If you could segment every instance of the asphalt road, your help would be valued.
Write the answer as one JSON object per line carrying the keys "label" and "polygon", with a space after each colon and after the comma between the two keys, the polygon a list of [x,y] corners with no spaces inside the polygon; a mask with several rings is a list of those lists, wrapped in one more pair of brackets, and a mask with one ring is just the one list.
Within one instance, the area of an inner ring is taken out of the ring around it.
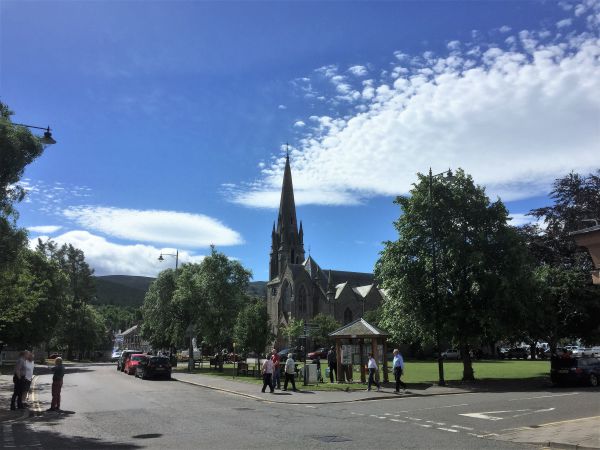
{"label": "asphalt road", "polygon": [[[338,404],[310,405],[274,404],[172,381],[141,380],[116,371],[114,366],[91,365],[69,368],[64,380],[62,407],[67,413],[46,412],[27,421],[1,425],[0,444],[5,448],[220,448],[230,449],[283,447],[288,448],[318,448],[371,449],[378,448],[495,449],[532,448],[528,446],[494,439],[511,428],[600,415],[600,391],[583,388],[556,389],[551,392],[500,392],[392,399]],[[43,409],[49,408],[51,375],[42,375],[37,380],[37,397]]]}

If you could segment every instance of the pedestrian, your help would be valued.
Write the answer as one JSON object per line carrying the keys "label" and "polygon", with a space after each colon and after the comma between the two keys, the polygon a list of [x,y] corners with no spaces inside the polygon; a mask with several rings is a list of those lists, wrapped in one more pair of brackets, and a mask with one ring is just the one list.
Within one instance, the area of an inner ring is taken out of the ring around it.
{"label": "pedestrian", "polygon": [[[10,410],[21,409],[24,407],[22,400],[23,389],[26,371],[25,367],[25,363],[27,351],[23,351],[19,353],[19,357],[16,362],[13,377],[14,388],[10,406]],[[16,402],[16,408],[15,406],[15,400]]]}
{"label": "pedestrian", "polygon": [[329,368],[330,382],[333,383],[335,378],[337,367],[337,362],[336,353],[333,346],[332,346],[329,351],[327,355],[327,359]]}
{"label": "pedestrian", "polygon": [[270,355],[266,355],[266,358],[262,366],[263,383],[262,392],[265,392],[267,385],[269,388],[271,393],[275,392],[274,391],[274,387],[272,383],[273,368],[274,368],[272,360],[270,359]]}
{"label": "pedestrian", "polygon": [[25,361],[25,379],[23,385],[23,390],[22,397],[27,401],[27,396],[32,382],[34,367],[34,356],[32,351],[28,351]]}
{"label": "pedestrian", "polygon": [[368,387],[367,391],[371,391],[371,387],[374,383],[377,387],[377,391],[381,391],[381,387],[379,382],[374,379],[376,375],[378,367],[376,362],[373,356],[373,353],[368,353],[368,365],[367,367],[369,372]]}
{"label": "pedestrian", "polygon": [[398,349],[394,349],[393,354],[394,355],[393,362],[393,368],[396,385],[395,383],[395,393],[399,393],[400,386],[402,386],[403,390],[406,391],[406,384],[401,381],[401,377],[404,371],[404,363],[403,358]]}
{"label": "pedestrian", "polygon": [[280,377],[280,357],[277,351],[274,347],[272,350],[272,354],[271,359],[273,363],[273,381],[272,381],[274,388],[281,390]]}
{"label": "pedestrian", "polygon": [[316,358],[317,372],[317,381],[320,383],[324,383],[321,370],[321,365],[320,356]]}
{"label": "pedestrian", "polygon": [[52,369],[53,373],[52,394],[52,399],[50,411],[60,411],[61,392],[65,370],[61,356],[55,359],[55,365]]}
{"label": "pedestrian", "polygon": [[293,358],[295,356],[292,354],[290,354],[287,359],[284,367],[285,373],[285,378],[283,391],[287,391],[288,381],[291,381],[292,389],[294,392],[297,391],[295,384],[295,362]]}

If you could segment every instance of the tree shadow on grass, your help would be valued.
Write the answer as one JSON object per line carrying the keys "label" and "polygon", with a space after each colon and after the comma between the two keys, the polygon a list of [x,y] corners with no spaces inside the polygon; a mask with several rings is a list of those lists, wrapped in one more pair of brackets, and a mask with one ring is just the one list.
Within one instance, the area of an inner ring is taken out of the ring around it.
{"label": "tree shadow on grass", "polygon": [[114,442],[97,438],[92,438],[80,436],[73,436],[46,430],[42,431],[35,429],[28,424],[23,422],[5,424],[0,430],[0,442],[6,443],[10,442],[11,448],[58,448],[62,449],[66,448],[85,449],[132,449],[141,448],[141,446],[136,444],[121,442]]}

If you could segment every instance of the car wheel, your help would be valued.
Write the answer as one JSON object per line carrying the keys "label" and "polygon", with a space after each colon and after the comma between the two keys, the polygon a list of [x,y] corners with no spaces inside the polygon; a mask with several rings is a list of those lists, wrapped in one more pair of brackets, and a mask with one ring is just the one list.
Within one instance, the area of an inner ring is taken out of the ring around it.
{"label": "car wheel", "polygon": [[590,374],[589,381],[591,386],[593,387],[597,387],[598,385],[598,376],[594,374]]}

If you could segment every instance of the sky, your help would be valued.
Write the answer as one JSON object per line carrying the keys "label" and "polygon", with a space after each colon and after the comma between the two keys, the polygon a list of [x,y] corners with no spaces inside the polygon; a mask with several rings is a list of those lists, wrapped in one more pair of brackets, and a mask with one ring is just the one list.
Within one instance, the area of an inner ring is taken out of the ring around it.
{"label": "sky", "polygon": [[267,280],[271,229],[277,214],[286,146],[289,142],[298,218],[303,221],[306,249],[323,268],[371,272],[385,241],[398,238],[392,223],[401,213],[393,198],[408,193],[419,172],[464,168],[493,200],[502,198],[518,226],[529,221],[528,210],[548,204],[552,181],[573,171],[586,174],[600,167],[600,2],[588,0],[564,1],[303,1],[41,1],[3,0],[0,4],[0,99],[15,112],[12,121],[51,128],[57,144],[47,147],[42,157],[27,167],[22,182],[29,195],[19,206],[19,225],[28,228],[31,243],[48,238],[81,248],[97,275],[120,274],[152,276],[176,263],[171,256],[159,263],[158,254],[179,252],[181,262],[198,262],[212,245],[252,270],[255,280]]}

